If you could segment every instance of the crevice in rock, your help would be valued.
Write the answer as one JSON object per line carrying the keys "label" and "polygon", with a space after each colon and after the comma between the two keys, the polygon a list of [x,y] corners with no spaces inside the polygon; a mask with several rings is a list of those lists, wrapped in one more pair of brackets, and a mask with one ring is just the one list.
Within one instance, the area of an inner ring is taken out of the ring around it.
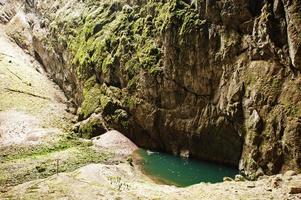
{"label": "crevice in rock", "polygon": [[191,91],[191,90],[184,86],[183,86],[175,80],[173,79],[168,78],[168,76],[164,75],[166,76],[163,76],[164,79],[174,82],[177,86],[178,87],[182,89],[186,92],[194,95],[197,97],[202,98],[205,102],[206,100],[208,101],[211,97],[211,95],[207,94],[209,95],[205,94],[199,94],[195,92]]}
{"label": "crevice in rock", "polygon": [[47,73],[48,73],[47,69],[44,64],[42,59],[39,54],[35,51],[34,52],[34,56],[36,60],[40,63],[43,68],[43,70]]}
{"label": "crevice in rock", "polygon": [[257,16],[261,13],[261,9],[263,5],[263,1],[261,0],[249,0],[249,7],[251,14],[252,12],[253,17]]}

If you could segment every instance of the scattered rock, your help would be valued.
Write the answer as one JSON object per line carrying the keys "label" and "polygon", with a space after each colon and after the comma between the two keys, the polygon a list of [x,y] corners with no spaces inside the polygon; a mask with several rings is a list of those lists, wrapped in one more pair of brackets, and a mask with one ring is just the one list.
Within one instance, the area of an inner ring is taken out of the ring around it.
{"label": "scattered rock", "polygon": [[247,184],[247,188],[255,188],[255,183],[251,182]]}
{"label": "scattered rock", "polygon": [[289,194],[300,194],[301,192],[301,185],[297,186],[293,186],[289,187]]}
{"label": "scattered rock", "polygon": [[297,175],[295,171],[291,170],[290,170],[286,172],[285,171],[284,176],[293,176]]}
{"label": "scattered rock", "polygon": [[265,190],[271,192],[272,190],[272,188],[268,187],[269,188],[265,188]]}
{"label": "scattered rock", "polygon": [[268,176],[266,175],[262,175],[264,176],[260,176],[259,175],[258,180],[263,180],[268,178]]}
{"label": "scattered rock", "polygon": [[242,175],[238,174],[239,175],[236,175],[234,180],[237,181],[245,181],[245,179]]}
{"label": "scattered rock", "polygon": [[224,182],[233,181],[234,181],[232,178],[228,177],[224,177],[223,180]]}
{"label": "scattered rock", "polygon": [[46,170],[45,166],[43,164],[39,166],[36,166],[36,170],[40,173],[47,171]]}
{"label": "scattered rock", "polygon": [[277,176],[273,178],[272,177],[271,184],[272,189],[273,188],[278,188],[281,184],[282,180],[283,179],[278,176]]}

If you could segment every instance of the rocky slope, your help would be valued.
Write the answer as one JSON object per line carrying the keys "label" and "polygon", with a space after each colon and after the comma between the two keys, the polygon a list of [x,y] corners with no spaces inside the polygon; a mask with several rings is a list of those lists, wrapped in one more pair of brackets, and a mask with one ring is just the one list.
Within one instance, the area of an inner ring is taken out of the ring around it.
{"label": "rocky slope", "polygon": [[212,184],[204,183],[195,185],[185,188],[178,188],[174,186],[160,185],[154,183],[150,183],[139,171],[127,164],[123,163],[118,165],[91,164],[69,173],[63,173],[39,180],[28,182],[10,189],[7,193],[0,194],[0,198],[5,200],[14,199],[47,199],[51,200],[62,199],[101,199],[105,200],[110,199],[144,199],[149,200],[153,199],[172,200],[179,200],[183,199],[192,200],[198,199],[203,200],[217,200],[221,199],[230,200],[237,200],[242,199],[247,200],[262,199],[297,200],[301,198],[301,175],[294,175],[290,173],[283,175],[272,176],[268,178],[266,177],[256,182],[246,181],[232,181],[216,184]]}
{"label": "rocky slope", "polygon": [[[8,39],[7,35],[3,33],[4,26],[0,25],[0,195],[8,190],[9,187],[33,180],[48,177],[58,172],[72,171],[82,166],[92,163],[115,163],[114,157],[116,152],[95,146],[91,141],[81,140],[71,135],[72,120],[75,116],[66,111],[70,110],[65,96],[58,86],[48,79],[41,66],[35,59],[27,54],[19,47]],[[118,156],[119,161],[124,160]]]}
{"label": "rocky slope", "polygon": [[291,169],[300,172],[301,168],[301,96],[300,89],[301,77],[299,72],[301,67],[301,1],[277,0],[255,1],[243,0],[200,0],[196,1],[184,0],[149,1],[139,0],[96,1],[88,0],[79,1],[75,0],[27,0],[25,5],[20,1],[13,1],[15,6],[9,6],[11,1],[1,0],[0,18],[3,23],[7,23],[7,32],[16,42],[39,60],[52,79],[57,82],[78,109],[79,123],[76,130],[82,137],[92,137],[103,133],[108,129],[114,128],[124,133],[139,145],[144,147],[167,151],[176,154],[188,151],[192,157],[239,166],[240,170],[251,177],[282,172]]}

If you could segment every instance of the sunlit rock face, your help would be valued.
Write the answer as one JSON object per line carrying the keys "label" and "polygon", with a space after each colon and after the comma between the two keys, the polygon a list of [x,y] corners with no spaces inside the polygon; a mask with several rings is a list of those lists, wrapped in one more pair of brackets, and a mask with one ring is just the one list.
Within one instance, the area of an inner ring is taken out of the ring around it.
{"label": "sunlit rock face", "polygon": [[[93,136],[101,134],[111,128],[121,131],[141,146],[177,154],[185,151],[189,156],[238,166],[244,172],[251,177],[267,174],[273,174],[291,169],[301,171],[301,96],[300,90],[301,79],[299,71],[301,67],[301,23],[300,0],[293,1],[207,0],[192,1],[188,0],[152,1],[125,0],[111,1],[97,1],[87,0],[79,1],[37,0],[27,2],[23,11],[29,26],[20,24],[20,29],[30,27],[31,37],[21,37],[33,39],[28,48],[44,66],[52,79],[58,83],[78,108],[79,123],[78,127],[79,135],[85,135],[87,131]],[[13,23],[22,14],[12,14],[6,21]],[[5,13],[4,4],[0,3],[1,13]],[[16,33],[11,36],[16,39]]]}

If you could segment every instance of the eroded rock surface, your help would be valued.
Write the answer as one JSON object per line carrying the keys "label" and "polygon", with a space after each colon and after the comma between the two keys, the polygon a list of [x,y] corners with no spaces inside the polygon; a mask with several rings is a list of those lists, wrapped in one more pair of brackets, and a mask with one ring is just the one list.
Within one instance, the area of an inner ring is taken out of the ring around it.
{"label": "eroded rock surface", "polygon": [[[267,174],[273,174],[292,169],[300,173],[301,168],[300,121],[301,110],[300,81],[300,25],[300,1],[275,0],[271,1],[226,0],[214,1],[191,1],[187,0],[153,1],[77,1],[37,0],[24,4],[24,9],[16,14],[4,14],[15,12],[2,11],[4,7],[1,2],[1,11],[5,23],[15,23],[22,13],[27,20],[28,25],[19,24],[22,31],[29,26],[31,37],[22,36],[22,40],[32,38],[32,45],[28,48],[44,66],[46,70],[78,107],[79,122],[101,114],[99,125],[109,129],[114,128],[124,133],[140,146],[178,154],[182,151],[189,151],[189,156],[239,166],[240,170],[251,177]],[[11,34],[15,41],[19,41],[18,36]],[[106,132],[104,128],[93,135]]]}

